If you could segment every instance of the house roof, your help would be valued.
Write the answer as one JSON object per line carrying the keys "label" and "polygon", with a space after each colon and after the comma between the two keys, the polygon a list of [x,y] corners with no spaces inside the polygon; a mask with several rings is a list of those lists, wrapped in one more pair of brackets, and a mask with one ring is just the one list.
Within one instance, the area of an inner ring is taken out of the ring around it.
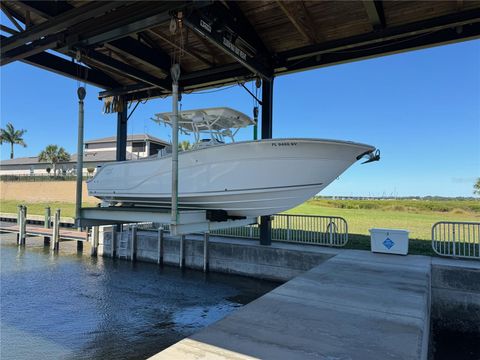
{"label": "house roof", "polygon": [[[84,162],[114,161],[116,158],[116,150],[106,151],[99,151],[97,152],[89,150],[84,152]],[[38,157],[26,157],[3,160],[0,161],[0,166],[27,165],[33,165],[41,163],[49,164],[45,162],[39,162]],[[171,143],[148,134],[134,134],[128,136],[127,142],[138,141],[147,141],[145,140],[167,146]],[[84,144],[116,142],[116,136],[94,139],[86,141]],[[75,163],[77,160],[77,155],[72,153],[70,161],[65,163]],[[127,152],[127,159],[137,159],[137,155]]]}
{"label": "house roof", "polygon": [[[170,143],[164,140],[158,138],[154,136],[147,134],[133,134],[127,136],[127,142],[138,141],[146,141],[146,140],[164,145],[170,145]],[[116,142],[116,136],[111,136],[109,137],[101,138],[89,140],[85,141],[86,144],[101,143],[105,143]]]}
{"label": "house roof", "polygon": [[[103,162],[116,161],[116,150],[110,151],[90,151],[84,153],[84,163]],[[49,165],[49,162],[39,162],[37,157],[22,157],[24,158],[9,159],[0,161],[0,167],[20,165],[33,165],[42,164]],[[58,164],[65,164],[76,163],[77,159],[77,154],[72,154],[69,162],[62,162]],[[134,159],[132,160],[138,159],[138,155],[128,152],[126,158],[129,160]]]}

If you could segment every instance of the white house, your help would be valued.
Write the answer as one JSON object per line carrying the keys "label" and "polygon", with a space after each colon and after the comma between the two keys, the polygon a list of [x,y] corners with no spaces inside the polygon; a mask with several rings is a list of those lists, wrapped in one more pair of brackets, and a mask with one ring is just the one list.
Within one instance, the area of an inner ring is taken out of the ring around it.
{"label": "white house", "polygon": [[[103,138],[90,140],[85,142],[84,159],[84,166],[83,171],[84,175],[91,173],[99,166],[105,163],[116,161],[116,136]],[[148,134],[135,134],[127,137],[127,160],[141,158],[157,154],[161,150],[170,145],[170,143]],[[48,174],[47,169],[52,168],[51,164],[38,161],[38,157],[24,157],[0,161],[0,175],[41,175]],[[58,163],[56,167],[61,174],[75,174],[77,155],[73,154],[68,162]]]}

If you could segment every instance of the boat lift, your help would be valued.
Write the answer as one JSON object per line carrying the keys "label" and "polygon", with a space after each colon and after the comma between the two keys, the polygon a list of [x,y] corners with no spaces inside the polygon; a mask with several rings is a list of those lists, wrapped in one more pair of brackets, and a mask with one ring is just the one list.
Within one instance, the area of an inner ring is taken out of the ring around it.
{"label": "boat lift", "polygon": [[[86,227],[143,222],[149,222],[161,224],[169,224],[171,235],[176,236],[197,233],[203,233],[207,234],[214,230],[244,226],[257,223],[257,217],[230,218],[224,213],[208,210],[178,209],[178,96],[178,81],[180,74],[180,68],[178,64],[174,64],[171,69],[172,81],[172,185],[172,208],[167,208],[132,206],[115,206],[82,208],[82,159],[80,155],[77,164],[77,186],[76,209],[76,227]],[[79,105],[79,116],[78,149],[80,154],[83,150],[83,132],[84,120],[83,101],[86,91],[81,86],[78,91]],[[120,118],[125,116],[125,107],[119,117],[119,123],[123,123]],[[121,144],[117,140],[117,146]]]}
{"label": "boat lift", "polygon": [[163,224],[169,224],[170,228],[170,234],[174,236],[185,235],[195,233],[208,233],[212,231],[227,228],[244,226],[257,223],[257,218],[243,218],[231,219],[218,217],[216,213],[208,210],[178,210],[176,223],[172,223],[172,211],[168,208],[142,207],[123,207],[113,206],[111,207],[101,207],[81,208],[80,213],[80,226],[85,227],[143,222],[149,222]]}

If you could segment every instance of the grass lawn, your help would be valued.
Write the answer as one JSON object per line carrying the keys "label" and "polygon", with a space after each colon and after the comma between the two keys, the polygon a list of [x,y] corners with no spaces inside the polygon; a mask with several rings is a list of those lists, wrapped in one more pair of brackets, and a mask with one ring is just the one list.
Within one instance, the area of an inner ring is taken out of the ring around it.
{"label": "grass lawn", "polygon": [[[369,228],[385,228],[404,229],[410,231],[410,253],[415,254],[434,255],[430,245],[432,225],[439,221],[480,221],[480,200],[475,200],[345,200],[313,199],[285,213],[291,214],[299,214],[333,216],[339,216],[345,218],[348,224],[349,232],[349,241],[346,248],[370,250]],[[46,206],[50,206],[53,212],[56,208],[61,208],[61,215],[65,217],[74,217],[75,207],[73,203],[52,202],[46,203],[27,203],[29,214],[43,215]],[[18,201],[2,201],[0,205],[0,212],[9,213],[16,213]],[[83,206],[95,206],[93,203],[84,203]]]}
{"label": "grass lawn", "polygon": [[349,242],[346,247],[357,249],[370,249],[369,228],[385,228],[404,229],[409,231],[410,245],[410,253],[417,254],[434,255],[430,245],[431,235],[431,226],[438,221],[467,221],[480,222],[480,201],[472,200],[459,201],[453,200],[438,201],[418,200],[332,200],[320,199],[318,200],[311,200],[287,212],[289,214],[300,214],[344,217],[347,222],[349,230]]}
{"label": "grass lawn", "polygon": [[[46,206],[50,206],[52,213],[57,209],[61,209],[61,217],[75,217],[75,203],[55,202],[48,202],[28,203],[20,202],[12,200],[2,200],[0,204],[0,212],[5,213],[17,213],[17,205],[23,204],[27,206],[27,213],[33,215],[44,215]],[[91,203],[83,203],[83,207],[94,206],[96,204]]]}

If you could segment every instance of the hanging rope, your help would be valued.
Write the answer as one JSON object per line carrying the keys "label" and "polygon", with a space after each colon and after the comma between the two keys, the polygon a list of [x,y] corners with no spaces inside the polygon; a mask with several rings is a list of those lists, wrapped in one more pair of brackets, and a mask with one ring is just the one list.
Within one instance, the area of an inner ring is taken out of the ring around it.
{"label": "hanging rope", "polygon": [[[88,78],[88,66],[84,65],[82,61],[82,54],[81,50],[77,50],[76,55],[74,59],[72,58],[73,62],[77,65],[76,67],[77,89],[81,87],[85,88],[86,89],[87,84],[86,82]],[[84,69],[84,71],[81,70]]]}
{"label": "hanging rope", "polygon": [[111,96],[103,98],[103,105],[102,112],[105,114],[116,113],[120,112],[124,110],[124,102],[122,101],[121,100],[120,96]]}

